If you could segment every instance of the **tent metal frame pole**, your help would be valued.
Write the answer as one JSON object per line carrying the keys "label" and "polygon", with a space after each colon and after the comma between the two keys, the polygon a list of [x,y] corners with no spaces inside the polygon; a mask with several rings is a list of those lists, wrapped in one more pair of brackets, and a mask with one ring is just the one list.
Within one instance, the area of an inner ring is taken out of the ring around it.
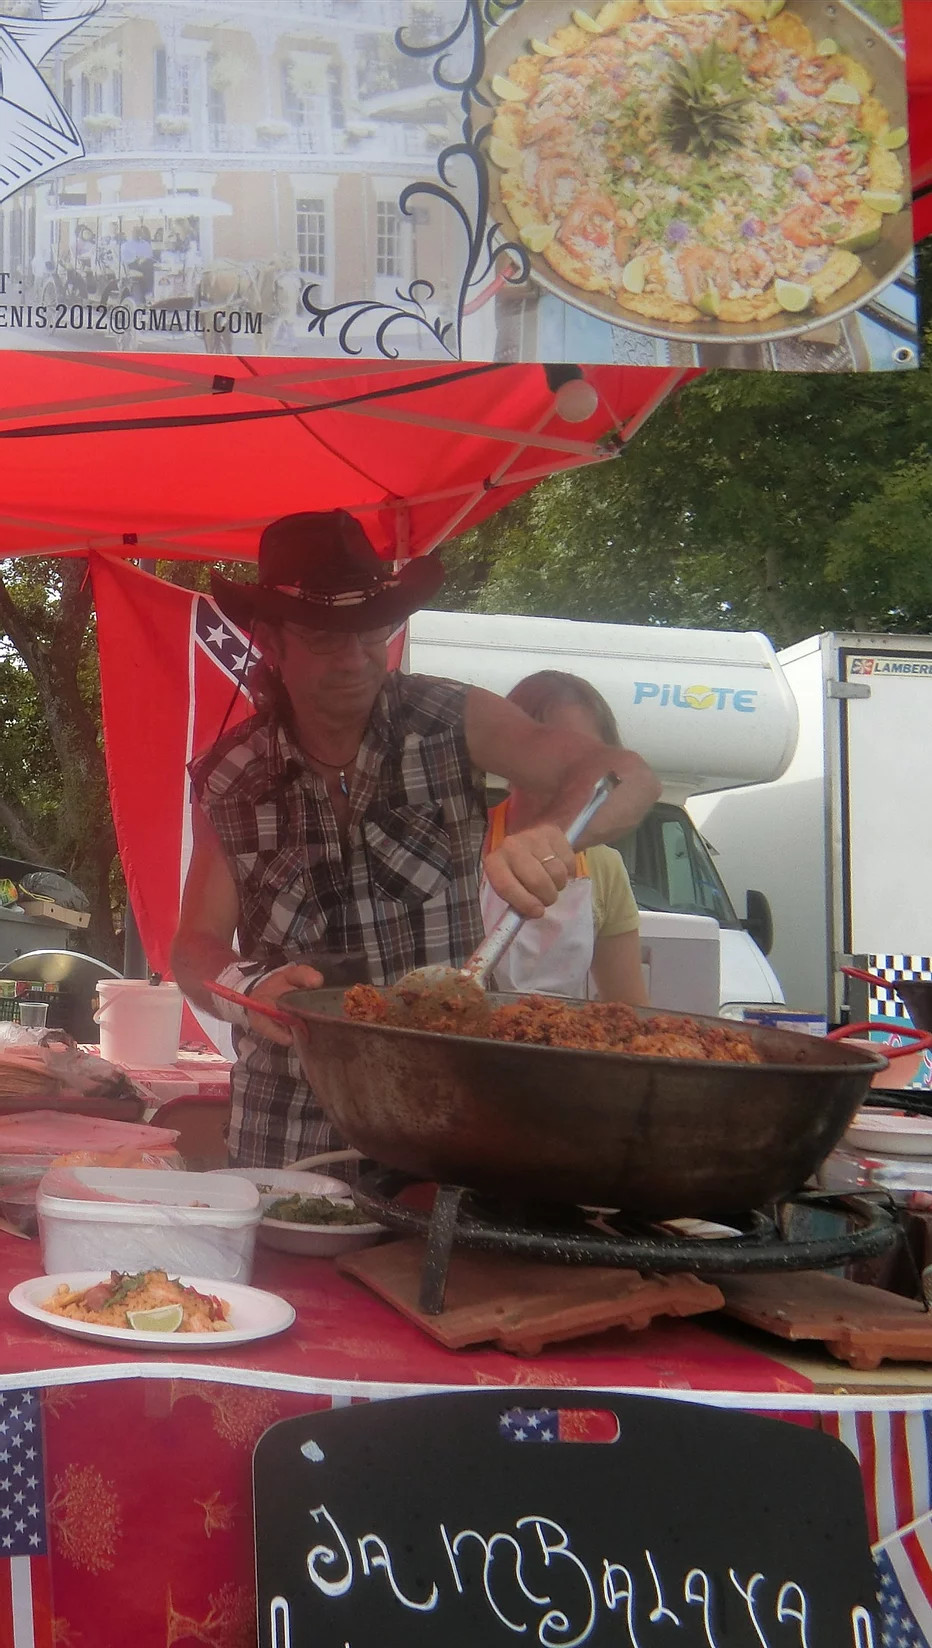
{"label": "tent metal frame pole", "polygon": [[496,488],[513,465],[532,444],[539,444],[539,435],[556,414],[554,408],[549,408],[530,432],[528,437],[515,447],[510,455],[488,478],[482,488],[470,492],[465,501],[427,545],[423,553],[430,553],[454,533],[459,525],[483,499],[489,489]]}
{"label": "tent metal frame pole", "polygon": [[[526,432],[507,427],[502,428],[491,425],[480,425],[461,420],[398,411],[394,408],[378,407],[370,401],[364,404],[343,406],[330,409],[335,413],[364,417],[375,420],[439,430],[448,433],[472,436],[509,443],[519,442],[519,451],[533,443],[547,450],[588,459],[598,455],[598,448],[594,443],[557,436],[545,436],[540,432],[554,415],[551,409],[534,429],[535,441],[530,443]],[[310,415],[314,409],[312,403],[303,409]]]}
{"label": "tent metal frame pole", "polygon": [[[453,535],[459,525],[481,502],[487,491],[500,485],[504,477],[521,455],[535,445],[541,446],[545,444],[539,437],[541,431],[556,413],[549,410],[503,465],[489,477],[481,489],[474,490],[465,503],[427,545],[423,553],[429,553]],[[677,386],[686,375],[685,369],[670,371],[646,407],[632,417],[623,425],[611,404],[600,389],[600,397],[613,414],[624,445],[630,440],[647,418]],[[590,462],[610,461],[617,453],[606,453],[592,446]],[[521,481],[538,477],[536,472],[529,472],[520,476],[512,476],[508,484],[517,485]],[[541,480],[551,474],[566,472],[546,469],[540,473]],[[582,465],[569,465],[565,468],[576,468]]]}
{"label": "tent metal frame pole", "polygon": [[[123,976],[128,979],[137,978],[148,979],[150,971],[149,965],[129,891],[127,887],[124,928]],[[156,575],[156,560],[147,558],[136,561],[141,571]]]}

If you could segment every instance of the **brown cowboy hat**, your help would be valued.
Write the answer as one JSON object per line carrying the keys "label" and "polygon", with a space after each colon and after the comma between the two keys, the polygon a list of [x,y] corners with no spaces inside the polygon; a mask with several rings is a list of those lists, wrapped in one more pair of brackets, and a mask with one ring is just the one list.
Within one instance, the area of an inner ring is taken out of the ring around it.
{"label": "brown cowboy hat", "polygon": [[288,514],[270,523],[260,536],[257,583],[241,584],[212,573],[211,590],[218,607],[234,624],[248,633],[258,621],[299,623],[310,629],[355,633],[401,622],[430,599],[443,582],[443,566],[434,554],[410,561],[397,573],[390,563],[379,558],[358,521],[345,510]]}

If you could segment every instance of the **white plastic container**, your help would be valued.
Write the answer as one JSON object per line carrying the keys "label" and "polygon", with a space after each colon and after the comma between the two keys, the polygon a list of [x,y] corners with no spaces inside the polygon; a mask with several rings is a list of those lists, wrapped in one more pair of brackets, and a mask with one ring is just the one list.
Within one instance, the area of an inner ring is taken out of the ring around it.
{"label": "white plastic container", "polygon": [[248,1284],[251,1278],[256,1235],[261,1212],[259,1192],[246,1180],[212,1174],[138,1169],[73,1168],[52,1170],[40,1183],[37,1204],[43,1265],[47,1274],[113,1269],[129,1272],[161,1267],[171,1275],[186,1274]]}
{"label": "white plastic container", "polygon": [[720,999],[720,929],[712,917],[652,911],[640,914],[641,959],[651,1007],[714,1016],[718,1016]]}
{"label": "white plastic container", "polygon": [[156,985],[140,979],[101,979],[97,985],[99,1008],[94,1020],[100,1025],[100,1049],[102,1057],[112,1063],[138,1069],[172,1065],[178,1058],[183,1000],[178,984],[164,981]]}

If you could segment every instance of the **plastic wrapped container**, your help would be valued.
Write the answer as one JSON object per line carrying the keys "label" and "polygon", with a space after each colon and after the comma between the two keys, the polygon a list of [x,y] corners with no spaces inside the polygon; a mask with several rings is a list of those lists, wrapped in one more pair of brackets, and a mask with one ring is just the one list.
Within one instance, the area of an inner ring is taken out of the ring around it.
{"label": "plastic wrapped container", "polygon": [[36,1201],[40,1182],[64,1157],[74,1165],[107,1167],[126,1166],[163,1170],[184,1165],[175,1148],[176,1132],[137,1124],[127,1124],[79,1114],[69,1115],[46,1111],[32,1111],[0,1117],[0,1213],[25,1235],[37,1235]]}
{"label": "plastic wrapped container", "polygon": [[255,1186],[246,1181],[209,1174],[170,1171],[85,1168],[54,1169],[40,1182],[37,1203],[43,1265],[47,1274],[113,1269],[132,1272],[158,1267],[169,1272],[248,1284],[251,1278],[256,1234],[260,1216],[260,1198]]}

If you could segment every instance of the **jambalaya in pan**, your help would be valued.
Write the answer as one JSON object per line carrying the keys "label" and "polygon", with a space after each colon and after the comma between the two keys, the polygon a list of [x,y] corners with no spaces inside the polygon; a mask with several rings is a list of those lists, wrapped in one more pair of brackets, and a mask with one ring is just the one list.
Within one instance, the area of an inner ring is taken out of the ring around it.
{"label": "jambalaya in pan", "polygon": [[581,292],[608,294],[622,310],[663,323],[763,322],[783,312],[802,315],[844,288],[862,267],[859,254],[881,239],[885,217],[903,210],[904,168],[896,152],[908,139],[874,91],[872,72],[827,36],[820,40],[783,0],[610,0],[599,9],[567,11],[566,24],[544,39],[532,39],[491,86],[496,105],[487,153],[500,175],[500,195],[525,246]]}
{"label": "jambalaya in pan", "polygon": [[684,1016],[642,1016],[618,1002],[575,1004],[534,994],[495,1006],[478,987],[463,989],[454,978],[451,988],[426,992],[382,992],[369,985],[355,985],[345,992],[344,1015],[357,1021],[542,1046],[713,1061],[760,1063],[765,1061],[747,1033],[725,1024],[712,1024]]}

